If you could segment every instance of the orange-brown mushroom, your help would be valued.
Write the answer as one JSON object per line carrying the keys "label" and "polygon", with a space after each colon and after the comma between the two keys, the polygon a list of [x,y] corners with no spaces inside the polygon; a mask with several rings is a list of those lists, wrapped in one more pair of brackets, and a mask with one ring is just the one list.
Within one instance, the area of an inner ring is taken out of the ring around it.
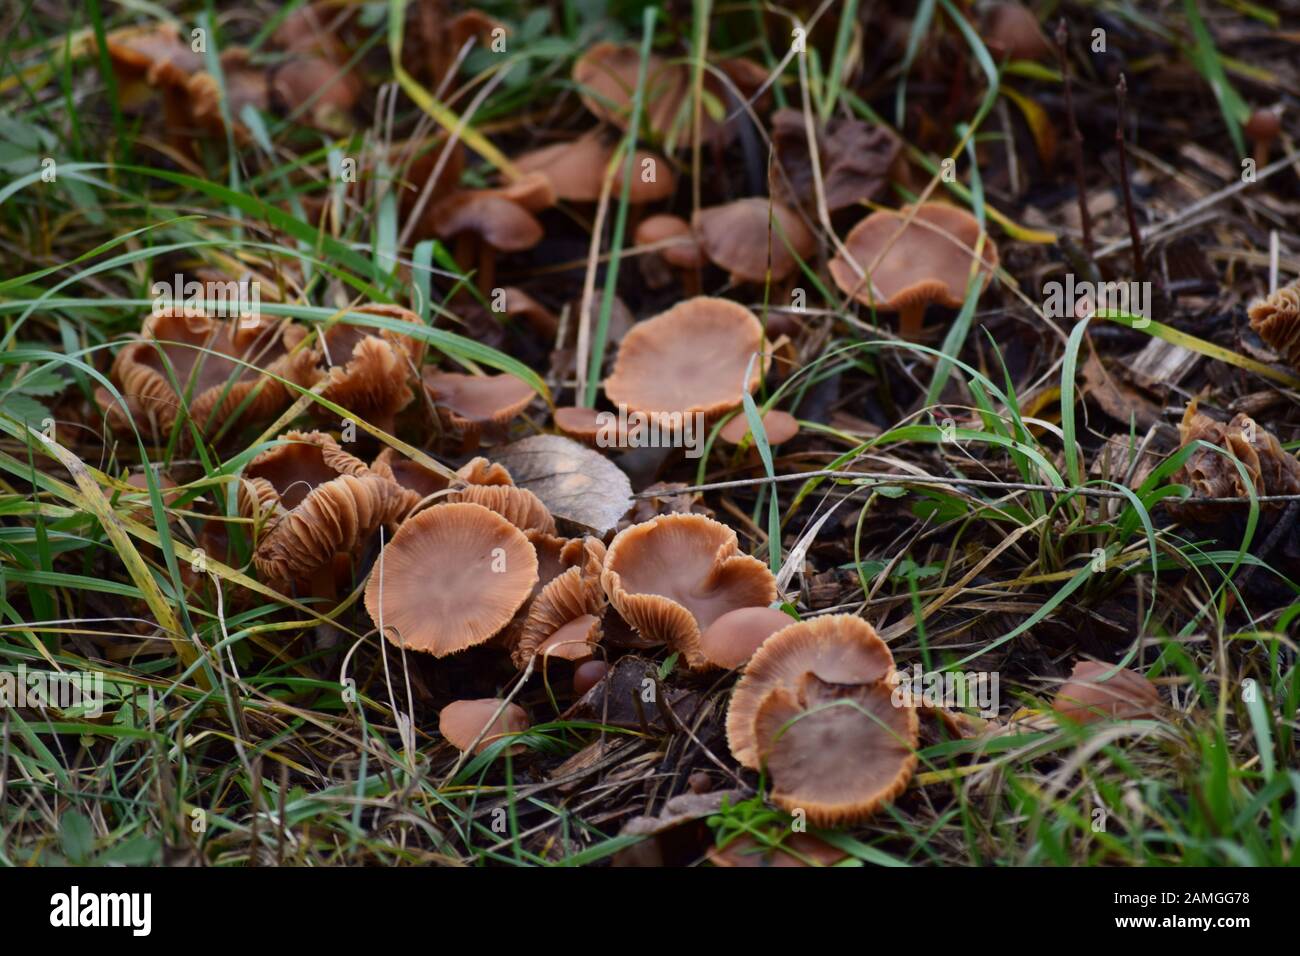
{"label": "orange-brown mushroom", "polygon": [[1061,717],[1078,724],[1086,724],[1105,719],[1126,720],[1154,716],[1161,704],[1157,688],[1145,677],[1131,670],[1095,661],[1083,660],[1076,664],[1069,679],[1058,691],[1052,706]]}
{"label": "orange-brown mushroom", "polygon": [[191,420],[204,434],[273,416],[289,404],[292,396],[286,387],[263,370],[307,388],[316,382],[313,353],[298,347],[308,332],[300,326],[264,318],[218,319],[170,308],[147,317],[137,340],[123,347],[113,363],[112,378],[128,405],[124,410],[103,387],[97,390],[96,398],[115,430],[130,431],[133,417],[137,426],[159,436],[166,434],[186,406]]}
{"label": "orange-brown mushroom", "polygon": [[537,246],[544,234],[543,227],[533,214],[554,204],[556,196],[549,179],[540,173],[531,173],[506,186],[497,189],[463,190],[454,192],[438,201],[429,212],[429,220],[437,237],[456,241],[456,260],[464,269],[477,268],[477,287],[487,296],[495,284],[495,260],[497,252],[520,252]]}
{"label": "orange-brown mushroom", "polygon": [[[777,409],[771,409],[761,417],[763,428],[769,446],[778,446],[796,437],[800,430],[798,420],[787,412]],[[747,415],[740,413],[731,418],[719,431],[719,437],[728,444],[739,445],[743,442],[754,442]]]}
{"label": "orange-brown mushroom", "polygon": [[[900,313],[900,336],[911,341],[920,338],[925,307],[933,303],[956,309],[963,303],[980,233],[979,221],[962,209],[941,203],[926,203],[915,209],[915,215],[909,223],[910,211],[879,211],[863,219],[844,238],[852,263],[838,254],[828,265],[836,286],[859,301],[883,311]],[[980,284],[986,285],[998,263],[998,252],[992,240],[986,236],[983,245]]]}
{"label": "orange-brown mushroom", "polygon": [[366,586],[365,603],[371,618],[393,644],[443,657],[487,641],[505,629],[530,596],[538,579],[537,552],[524,534],[503,517],[477,504],[452,503],[434,506],[407,518],[382,552]]}
{"label": "orange-brown mushroom", "polygon": [[1252,303],[1248,310],[1251,328],[1293,368],[1300,369],[1300,278],[1279,288],[1271,294]]}
{"label": "orange-brown mushroom", "polygon": [[982,36],[989,50],[996,56],[1016,60],[1042,60],[1053,56],[1053,48],[1043,32],[1034,12],[1019,2],[998,2],[989,7],[984,16]]}
{"label": "orange-brown mushroom", "polygon": [[778,846],[767,846],[749,834],[742,834],[721,847],[712,847],[708,852],[708,861],[717,867],[791,867],[832,866],[848,858],[848,853],[832,846],[814,835],[802,832],[789,833]]}
{"label": "orange-brown mushroom", "polygon": [[729,272],[733,283],[763,283],[769,275],[774,283],[782,283],[798,269],[799,260],[807,260],[816,251],[816,239],[797,212],[777,202],[755,197],[697,211],[692,220],[692,227],[701,249],[710,261]]}
{"label": "orange-brown mushroom", "polygon": [[747,308],[725,299],[698,297],[684,301],[659,315],[636,324],[621,343],[611,376],[603,384],[610,401],[657,420],[673,413],[690,415],[698,412],[713,419],[741,405],[743,393],[755,391],[765,369],[763,329],[758,319]]}
{"label": "orange-brown mushroom", "polygon": [[[328,381],[321,393],[324,398],[339,405],[379,428],[392,432],[395,415],[409,404],[416,396],[408,384],[423,358],[425,347],[423,340],[387,329],[372,328],[360,324],[334,323],[321,330],[320,347],[323,369]],[[372,303],[349,310],[423,326],[423,322],[415,313],[395,305]]]}
{"label": "orange-brown mushroom", "polygon": [[[550,145],[522,154],[513,161],[519,172],[540,174],[547,177],[558,200],[582,203],[593,203],[599,200],[608,168],[616,153],[615,144],[608,143],[599,132],[590,132],[570,141]],[[666,161],[648,150],[637,150],[633,164],[634,175],[630,185],[629,203],[637,205],[668,199],[676,190],[676,177]],[[622,194],[624,166],[621,160],[614,173],[611,194],[616,201]],[[654,175],[648,178],[641,173],[652,168]]]}
{"label": "orange-brown mushroom", "polygon": [[793,619],[783,611],[765,606],[737,608],[720,616],[702,632],[700,643],[701,652],[714,666],[726,669],[733,669],[745,664],[768,637],[793,623]]}
{"label": "orange-brown mushroom", "polygon": [[522,668],[534,654],[578,661],[592,657],[591,645],[599,642],[601,635],[601,619],[607,602],[601,580],[606,548],[598,538],[588,537],[581,543],[581,549],[566,549],[564,557],[574,564],[547,582],[530,605],[513,653],[514,663]]}
{"label": "orange-brown mushroom", "polygon": [[245,468],[239,490],[240,511],[262,527],[253,561],[261,576],[279,586],[309,584],[315,596],[326,598],[334,596],[334,557],[358,551],[381,526],[394,526],[406,507],[402,491],[394,482],[372,472],[365,463],[346,452],[325,433],[289,431],[280,437],[283,443],[259,455]]}
{"label": "orange-brown mushroom", "polygon": [[601,580],[612,605],[644,638],[664,642],[682,655],[689,667],[700,669],[714,666],[701,646],[702,634],[722,616],[732,610],[770,604],[776,597],[776,580],[763,562],[740,552],[735,532],[718,522],[699,514],[665,515],[620,531],[608,548]]}
{"label": "orange-brown mushroom", "polygon": [[655,271],[671,270],[679,275],[684,293],[689,297],[699,294],[699,269],[704,263],[704,255],[689,223],[677,215],[658,214],[647,218],[638,225],[634,235],[634,244],[639,247],[652,247],[641,256],[642,271],[651,286],[657,288],[666,284],[669,278],[665,273],[661,280]]}
{"label": "orange-brown mushroom", "polygon": [[791,624],[772,635],[754,653],[733,693],[727,716],[727,736],[732,755],[743,765],[755,770],[760,768],[760,742],[754,725],[762,702],[776,689],[798,694],[804,674],[811,674],[827,683],[861,685],[887,681],[893,670],[893,655],[871,625],[861,618],[850,615],[829,615]]}
{"label": "orange-brown mushroom", "polygon": [[[411,459],[402,456],[393,448],[385,447],[370,465],[372,471],[393,481],[403,489],[407,504],[403,516],[432,495],[448,491],[452,486],[452,479]],[[494,485],[512,483],[505,469],[480,457],[472,460],[455,471],[456,477],[469,484]]]}
{"label": "orange-brown mushroom", "polygon": [[351,126],[350,114],[364,91],[362,81],[333,58],[320,55],[301,55],[289,59],[271,72],[269,79],[270,101],[292,118],[301,116],[314,127],[330,132],[344,132]]}
{"label": "orange-brown mushroom", "polygon": [[484,430],[500,431],[525,410],[535,397],[535,393],[527,383],[511,374],[473,375],[440,371],[432,367],[426,367],[423,372],[423,384],[445,425],[460,433],[467,448],[476,447]]}
{"label": "orange-brown mushroom", "polygon": [[[242,48],[231,47],[221,53],[220,62],[225,94],[225,108],[233,125],[232,132],[237,142],[243,144],[249,140],[251,134],[240,118],[246,106],[262,111],[268,108],[270,101],[270,87],[265,70],[251,63],[248,51]],[[190,111],[195,122],[214,136],[224,134],[225,126],[222,110],[222,87],[211,73],[203,70],[189,77],[186,86]]]}
{"label": "orange-brown mushroom", "polygon": [[[526,712],[518,705],[494,698],[455,701],[439,711],[439,731],[446,740],[463,753],[473,747],[476,755],[483,752],[495,741],[527,730],[530,725]],[[507,748],[512,755],[524,749],[521,744]]]}

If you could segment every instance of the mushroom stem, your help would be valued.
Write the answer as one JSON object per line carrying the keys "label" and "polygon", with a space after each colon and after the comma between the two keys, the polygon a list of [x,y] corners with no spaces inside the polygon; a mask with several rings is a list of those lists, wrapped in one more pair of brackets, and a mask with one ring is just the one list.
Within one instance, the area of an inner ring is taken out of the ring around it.
{"label": "mushroom stem", "polygon": [[457,236],[455,240],[454,259],[458,266],[467,273],[471,269],[479,262],[480,240],[472,231],[464,231]]}
{"label": "mushroom stem", "polygon": [[[309,592],[312,597],[322,599],[330,610],[338,603],[338,597],[334,564],[333,558],[318,568],[311,574],[308,582]],[[323,621],[316,626],[317,643],[318,649],[327,650],[337,645],[341,636],[339,631],[331,622]]]}
{"label": "mushroom stem", "polygon": [[478,257],[477,285],[480,292],[487,298],[491,298],[495,281],[495,255],[496,251],[487,241],[479,240]]}
{"label": "mushroom stem", "polygon": [[899,334],[902,339],[909,341],[919,341],[922,336],[925,302],[908,303],[900,309],[900,317]]}

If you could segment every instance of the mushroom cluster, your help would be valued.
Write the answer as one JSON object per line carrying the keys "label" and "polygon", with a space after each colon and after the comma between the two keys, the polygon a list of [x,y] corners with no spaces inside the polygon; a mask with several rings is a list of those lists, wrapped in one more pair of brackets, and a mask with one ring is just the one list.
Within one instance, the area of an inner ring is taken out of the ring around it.
{"label": "mushroom cluster", "polygon": [[894,694],[892,653],[868,623],[852,615],[832,615],[788,625],[766,639],[752,657],[734,691],[727,716],[726,730],[731,753],[742,765],[755,769],[765,766],[772,782],[771,800],[788,811],[803,809],[812,824],[834,826],[865,819],[904,790],[915,768],[919,726],[916,710]]}

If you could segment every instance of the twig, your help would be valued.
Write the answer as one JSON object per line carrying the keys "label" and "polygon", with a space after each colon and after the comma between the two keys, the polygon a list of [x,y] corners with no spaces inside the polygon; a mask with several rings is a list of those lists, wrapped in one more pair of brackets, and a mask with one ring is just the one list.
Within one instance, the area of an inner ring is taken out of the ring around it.
{"label": "twig", "polygon": [[1056,29],[1055,38],[1060,66],[1063,79],[1067,118],[1073,150],[1073,161],[1075,166],[1077,199],[1080,213],[1083,247],[1089,257],[1093,257],[1093,248],[1090,215],[1087,206],[1087,197],[1083,161],[1083,139],[1077,123],[1072,94],[1072,84],[1068,56],[1068,27],[1063,16]]}
{"label": "twig", "polygon": [[1125,110],[1127,86],[1125,75],[1121,73],[1116,87],[1117,107],[1117,117],[1115,138],[1119,154],[1119,169],[1124,198],[1126,214],[1132,243],[1134,278],[1140,280],[1145,272],[1140,233],[1136,220],[1128,170],[1124,131],[1125,121]]}

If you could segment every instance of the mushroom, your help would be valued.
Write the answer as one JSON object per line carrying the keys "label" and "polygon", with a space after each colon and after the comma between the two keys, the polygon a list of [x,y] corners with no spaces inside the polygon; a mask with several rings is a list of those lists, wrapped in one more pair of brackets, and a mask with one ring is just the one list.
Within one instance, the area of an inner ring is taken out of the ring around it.
{"label": "mushroom", "polygon": [[735,760],[756,771],[760,766],[760,748],[754,725],[762,702],[775,690],[798,694],[804,674],[810,674],[830,684],[861,685],[887,681],[893,670],[893,656],[869,622],[852,615],[828,615],[790,624],[766,639],[751,658],[732,695],[726,722],[728,743]]}
{"label": "mushroom", "polygon": [[580,554],[570,555],[567,547],[562,558],[576,563],[545,584],[530,605],[512,656],[516,665],[522,667],[536,654],[577,661],[592,657],[591,645],[599,642],[601,635],[601,620],[606,603],[601,581],[606,549],[600,539],[589,537],[582,541]]}
{"label": "mushroom", "polygon": [[608,547],[602,577],[604,589],[614,607],[643,637],[664,643],[681,654],[692,670],[715,666],[701,647],[702,634],[728,611],[771,604],[777,593],[775,579],[764,563],[740,552],[734,530],[706,516],[695,514],[675,514],[661,516],[619,532]]}
{"label": "mushroom", "polygon": [[777,687],[762,699],[755,716],[754,731],[759,747],[759,757],[771,777],[770,801],[787,811],[803,810],[809,823],[830,828],[864,820],[904,791],[916,767],[919,723],[915,707],[895,705],[892,685],[887,681],[852,684],[828,683],[809,671],[801,677],[796,688]]}
{"label": "mushroom", "polygon": [[[932,303],[958,309],[964,300],[976,244],[980,235],[980,224],[972,215],[956,207],[939,203],[927,203],[915,208],[915,217],[909,222],[910,211],[876,211],[856,225],[844,239],[854,263],[838,255],[828,263],[833,278],[840,290],[875,309],[900,313],[900,336],[910,341],[920,338],[925,307]],[[987,283],[998,263],[998,251],[991,238],[984,238],[981,290]]]}
{"label": "mushroom", "polygon": [[1030,9],[1018,2],[998,2],[989,7],[984,16],[982,36],[987,47],[995,56],[1012,60],[1043,60],[1051,57],[1054,51],[1043,32],[1035,15]]}
{"label": "mushroom", "polygon": [[[610,163],[614,161],[616,150],[599,132],[589,132],[573,140],[542,147],[523,154],[513,160],[515,167],[523,174],[540,174],[548,179],[558,200],[582,203],[594,203],[599,200]],[[676,191],[676,177],[666,161],[652,152],[638,149],[634,156],[634,175],[630,185],[629,202],[635,206],[667,199]],[[625,159],[620,161],[614,172],[611,195],[616,199],[622,194]],[[655,176],[648,181],[640,174],[648,160],[653,166]]]}
{"label": "mushroom", "polygon": [[423,372],[423,385],[445,425],[461,433],[466,451],[478,446],[484,429],[494,432],[500,431],[527,408],[535,396],[531,386],[511,374],[473,375],[440,371],[432,367],[426,367]]}
{"label": "mushroom", "polygon": [[[266,111],[270,98],[270,90],[265,71],[250,62],[248,50],[233,46],[222,52],[220,62],[226,97],[226,108],[233,124],[233,134],[237,143],[243,145],[252,136],[240,118],[245,106]],[[201,71],[188,78],[186,86],[192,116],[195,122],[207,128],[212,135],[223,135],[225,127],[221,108],[222,98],[221,88],[212,73]]]}
{"label": "mushroom", "polygon": [[1248,313],[1251,329],[1293,368],[1300,369],[1300,278],[1249,305]]}
{"label": "mushroom", "polygon": [[365,588],[365,605],[373,621],[394,645],[443,657],[485,642],[504,630],[531,595],[538,578],[538,555],[524,533],[497,514],[477,504],[463,502],[437,505],[407,518],[389,543],[384,548]]}
{"label": "mushroom", "polygon": [[[395,415],[413,401],[414,393],[407,383],[424,357],[425,345],[422,340],[389,330],[348,323],[335,323],[327,326],[320,332],[321,356],[328,381],[321,393],[323,398],[341,406],[386,432],[392,432]],[[417,314],[395,305],[371,303],[349,311],[392,319],[423,327],[424,323]]]}
{"label": "mushroom", "polygon": [[849,857],[847,853],[806,832],[788,833],[777,846],[768,846],[749,834],[741,834],[724,845],[710,848],[707,855],[709,862],[718,867],[789,867],[832,866]]}
{"label": "mushroom", "polygon": [[730,670],[744,665],[768,637],[791,624],[794,620],[783,611],[765,606],[739,608],[723,614],[704,630],[700,640],[701,653],[715,666]]}
{"label": "mushroom", "polygon": [[271,102],[291,116],[303,114],[313,127],[329,132],[343,133],[351,126],[349,115],[365,89],[359,78],[334,59],[320,55],[303,55],[288,60],[270,73],[269,88]]}
{"label": "mushroom", "polygon": [[[439,731],[445,739],[460,751],[465,752],[473,746],[475,755],[482,753],[496,740],[526,731],[530,725],[526,712],[518,705],[494,698],[455,701],[439,711]],[[521,744],[506,748],[512,755],[526,749]]]}
{"label": "mushroom", "polygon": [[641,256],[642,271],[651,287],[658,288],[668,281],[666,274],[661,282],[656,279],[655,268],[671,270],[679,275],[684,293],[688,296],[698,295],[700,287],[699,271],[704,262],[704,257],[689,223],[680,217],[668,214],[659,214],[647,218],[638,225],[634,235],[634,242],[637,247],[654,247]]}
{"label": "mushroom", "polygon": [[696,296],[652,318],[636,324],[621,342],[612,373],[603,384],[609,401],[659,420],[676,412],[683,416],[700,413],[712,420],[742,404],[742,394],[755,391],[765,369],[763,329],[758,319],[746,308],[729,300]]}
{"label": "mushroom", "polygon": [[580,664],[574,669],[572,686],[574,695],[578,697],[582,697],[603,680],[610,669],[606,661],[592,660]]}
{"label": "mushroom", "polygon": [[[773,447],[783,444],[797,436],[800,429],[798,420],[787,412],[777,409],[771,409],[762,416],[761,420],[768,445]],[[753,442],[754,438],[749,426],[748,416],[739,412],[721,427],[719,437],[728,444],[740,445],[744,442]]]}
{"label": "mushroom", "polygon": [[772,283],[783,283],[799,268],[799,261],[808,259],[816,251],[816,240],[799,213],[775,201],[757,197],[739,200],[720,206],[698,210],[693,216],[692,226],[702,251],[710,261],[729,272],[732,283],[764,283],[770,276]]}
{"label": "mushroom", "polygon": [[1068,680],[1058,691],[1052,705],[1053,710],[1063,718],[1077,724],[1086,724],[1105,719],[1126,720],[1154,716],[1160,705],[1159,694],[1154,684],[1135,671],[1096,661],[1082,660],[1075,665]]}
{"label": "mushroom", "polygon": [[[392,447],[385,447],[371,464],[371,471],[394,482],[404,490],[408,505],[403,517],[430,496],[450,490],[452,483],[447,476],[408,458],[402,457]],[[509,475],[503,467],[490,463],[485,458],[477,457],[456,470],[456,476],[468,484],[512,484]]]}
{"label": "mushroom", "polygon": [[308,388],[317,378],[312,352],[298,347],[308,333],[304,327],[263,318],[220,319],[169,308],[151,315],[144,321],[139,338],[120,350],[112,366],[112,379],[126,401],[125,409],[103,387],[96,390],[96,400],[116,431],[130,432],[133,419],[152,426],[149,430],[158,437],[170,431],[188,398],[188,417],[203,434],[271,417],[288,405],[292,395],[273,375]]}
{"label": "mushroom", "polygon": [[1266,165],[1271,147],[1281,132],[1281,103],[1271,108],[1259,108],[1252,112],[1243,127],[1244,133],[1253,145],[1253,157],[1257,168]]}
{"label": "mushroom", "polygon": [[333,438],[324,433],[290,431],[279,437],[282,443],[254,458],[244,470],[239,490],[240,512],[246,517],[264,520],[253,560],[260,575],[278,586],[309,584],[313,596],[330,599],[336,595],[334,563],[336,555],[349,555],[360,549],[381,526],[394,526],[406,508],[402,490],[394,482],[371,471],[364,462],[344,451]]}
{"label": "mushroom", "polygon": [[577,406],[556,407],[553,413],[553,421],[556,428],[564,434],[589,446],[596,447],[604,426],[605,419],[601,415],[609,415],[595,409]]}
{"label": "mushroom", "polygon": [[450,499],[478,504],[500,515],[521,531],[552,535],[556,532],[555,522],[545,504],[531,491],[508,484],[482,484],[470,483],[460,490],[451,492]]}
{"label": "mushroom", "polygon": [[533,173],[508,186],[497,189],[465,190],[454,192],[437,202],[430,211],[430,221],[437,237],[456,240],[456,261],[465,269],[477,268],[477,286],[487,296],[495,283],[495,258],[497,252],[520,252],[536,246],[544,235],[542,225],[533,214],[554,204],[555,194],[549,180],[541,173]]}
{"label": "mushroom", "polygon": [[163,97],[163,116],[169,139],[181,149],[189,148],[185,133],[192,125],[187,86],[190,77],[203,68],[203,56],[181,41],[177,28],[169,23],[158,23],[144,27],[131,27],[109,33],[104,39],[118,86],[119,102],[125,107],[139,106],[148,100],[151,88],[161,89]]}

